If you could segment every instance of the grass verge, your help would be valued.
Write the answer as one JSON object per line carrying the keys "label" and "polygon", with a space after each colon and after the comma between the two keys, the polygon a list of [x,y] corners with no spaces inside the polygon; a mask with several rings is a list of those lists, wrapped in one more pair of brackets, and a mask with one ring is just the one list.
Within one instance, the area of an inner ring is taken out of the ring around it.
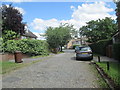
{"label": "grass verge", "polygon": [[96,74],[94,75],[98,78],[95,80],[97,80],[96,84],[97,82],[100,87],[101,88],[108,88],[108,85],[107,84],[98,72],[95,68],[95,65],[93,63],[91,66],[92,69],[91,70]]}
{"label": "grass verge", "polygon": [[4,74],[13,70],[15,70],[24,66],[26,65],[22,63],[17,63],[6,61],[0,61],[0,67],[1,69],[0,74]]}
{"label": "grass verge", "polygon": [[[23,67],[28,66],[30,65],[44,60],[45,59],[39,59],[41,60],[37,60],[27,63],[16,63],[8,61],[0,61],[0,74],[5,74],[18,69]],[[33,57],[36,58],[38,57]],[[41,55],[41,57],[42,57],[42,56]],[[49,58],[49,57],[48,56],[48,58]]]}
{"label": "grass verge", "polygon": [[109,63],[110,67],[109,66],[109,70],[107,70],[107,64],[108,63],[104,62],[97,63],[99,62],[95,63],[100,66],[98,67],[101,67],[104,71],[114,82],[117,86],[120,86],[120,69],[119,71],[120,67],[120,63],[112,62]]}

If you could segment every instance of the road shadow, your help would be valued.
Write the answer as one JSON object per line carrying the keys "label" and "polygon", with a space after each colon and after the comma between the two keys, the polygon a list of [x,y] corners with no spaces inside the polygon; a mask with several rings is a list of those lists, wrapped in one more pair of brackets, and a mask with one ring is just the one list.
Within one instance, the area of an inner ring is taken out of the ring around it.
{"label": "road shadow", "polygon": [[71,60],[77,61],[88,62],[92,61],[93,60],[85,59],[80,59],[76,60],[76,57],[71,57]]}
{"label": "road shadow", "polygon": [[76,60],[76,58],[75,57],[71,57],[71,60]]}

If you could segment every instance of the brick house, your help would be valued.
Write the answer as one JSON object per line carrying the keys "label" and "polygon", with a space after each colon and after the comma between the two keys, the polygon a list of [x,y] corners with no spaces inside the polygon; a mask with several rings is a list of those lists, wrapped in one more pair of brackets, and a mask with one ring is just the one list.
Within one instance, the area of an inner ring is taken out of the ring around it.
{"label": "brick house", "polygon": [[26,38],[33,39],[37,39],[37,36],[34,34],[29,30],[28,30],[22,35],[21,35],[20,39],[28,39]]}
{"label": "brick house", "polygon": [[28,39],[26,38],[33,39],[37,39],[37,36],[31,32],[28,28],[27,23],[25,26],[25,33],[22,35],[21,35],[20,39]]}

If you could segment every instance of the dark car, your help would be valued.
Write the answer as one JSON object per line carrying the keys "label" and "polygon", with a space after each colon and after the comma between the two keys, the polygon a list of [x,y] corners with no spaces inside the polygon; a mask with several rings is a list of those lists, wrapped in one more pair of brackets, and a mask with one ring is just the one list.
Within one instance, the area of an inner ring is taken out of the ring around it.
{"label": "dark car", "polygon": [[91,48],[88,46],[84,46],[86,47],[79,47],[79,50],[76,51],[76,60],[81,59],[87,60],[86,59],[92,60],[93,58],[93,54]]}

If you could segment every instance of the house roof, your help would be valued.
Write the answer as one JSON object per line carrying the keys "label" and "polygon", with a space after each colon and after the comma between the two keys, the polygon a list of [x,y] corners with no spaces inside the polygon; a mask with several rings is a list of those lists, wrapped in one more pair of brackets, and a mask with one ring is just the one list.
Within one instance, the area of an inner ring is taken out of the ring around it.
{"label": "house roof", "polygon": [[29,30],[28,30],[22,35],[24,36],[33,38],[37,38],[38,37]]}

